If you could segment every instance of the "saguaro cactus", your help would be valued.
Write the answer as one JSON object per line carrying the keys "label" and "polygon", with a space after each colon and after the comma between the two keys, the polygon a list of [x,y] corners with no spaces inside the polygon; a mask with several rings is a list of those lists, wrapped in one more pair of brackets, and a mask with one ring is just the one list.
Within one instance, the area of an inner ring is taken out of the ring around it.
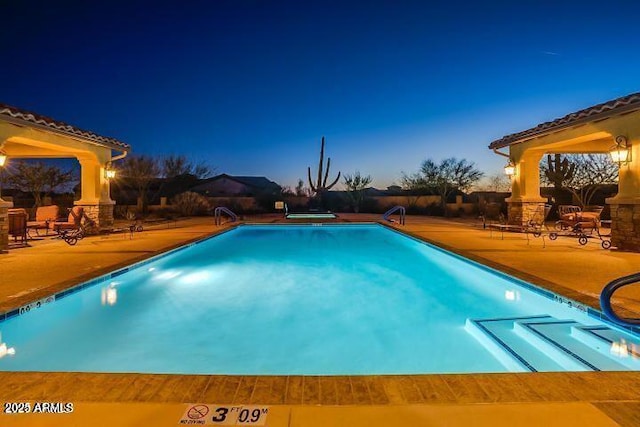
{"label": "saguaro cactus", "polygon": [[341,173],[339,171],[335,180],[331,184],[327,186],[327,181],[329,173],[330,167],[330,163],[331,159],[329,157],[327,160],[326,170],[324,174],[324,180],[322,178],[324,155],[325,139],[323,135],[322,139],[320,155],[319,166],[317,178],[317,182],[314,184],[311,177],[311,169],[312,168],[308,167],[308,176],[309,184],[312,190],[315,194],[319,194],[330,189],[339,181]]}
{"label": "saguaro cactus", "polygon": [[547,161],[548,167],[545,174],[548,180],[558,189],[563,187],[565,182],[572,179],[575,171],[576,165],[575,163],[569,161],[566,157],[561,160],[561,154],[555,154],[553,160],[551,155],[547,155]]}

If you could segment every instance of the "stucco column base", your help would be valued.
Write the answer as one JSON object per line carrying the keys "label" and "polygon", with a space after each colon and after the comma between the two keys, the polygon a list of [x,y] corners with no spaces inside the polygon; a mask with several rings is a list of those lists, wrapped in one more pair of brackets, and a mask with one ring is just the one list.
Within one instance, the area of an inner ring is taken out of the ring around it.
{"label": "stucco column base", "polygon": [[74,205],[83,207],[85,216],[91,220],[91,221],[84,220],[86,234],[96,234],[103,232],[112,231],[114,224],[114,215],[113,217],[115,203],[114,201],[91,203],[80,201],[76,201]]}
{"label": "stucco column base", "polygon": [[612,246],[616,247],[620,250],[625,251],[640,252],[640,199],[635,203],[615,203],[615,198],[610,200],[610,207],[612,223],[611,234],[611,238]]}
{"label": "stucco column base", "polygon": [[0,198],[0,254],[6,251],[8,247],[8,209],[14,206],[12,202],[7,202]]}
{"label": "stucco column base", "polygon": [[526,225],[529,220],[535,219],[535,214],[539,209],[543,209],[547,199],[521,200],[515,200],[507,199],[508,207],[508,224],[513,225]]}

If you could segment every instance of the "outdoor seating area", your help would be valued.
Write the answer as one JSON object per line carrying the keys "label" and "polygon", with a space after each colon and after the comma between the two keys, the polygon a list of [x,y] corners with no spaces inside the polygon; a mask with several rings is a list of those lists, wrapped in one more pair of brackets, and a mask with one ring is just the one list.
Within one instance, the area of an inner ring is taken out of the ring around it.
{"label": "outdoor seating area", "polygon": [[56,205],[51,205],[49,206],[42,206],[37,208],[35,214],[35,220],[27,222],[27,226],[28,232],[32,232],[39,236],[41,232],[47,235],[53,230],[52,224],[59,218],[60,208]]}
{"label": "outdoor seating area", "polygon": [[77,206],[69,209],[69,213],[66,219],[59,217],[60,209],[57,205],[41,206],[35,210],[35,220],[29,220],[29,213],[27,209],[23,208],[13,208],[8,210],[8,233],[13,242],[12,248],[16,248],[18,243],[22,246],[27,246],[29,241],[36,239],[41,239],[49,237],[60,238],[70,245],[75,245],[77,241],[83,238],[85,233],[84,230],[83,220],[90,221],[85,216],[83,207]]}

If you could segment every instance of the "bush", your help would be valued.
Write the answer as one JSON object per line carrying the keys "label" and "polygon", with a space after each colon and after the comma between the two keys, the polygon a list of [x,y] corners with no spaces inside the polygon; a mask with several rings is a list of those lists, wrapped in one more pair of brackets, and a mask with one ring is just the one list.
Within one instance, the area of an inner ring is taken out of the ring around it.
{"label": "bush", "polygon": [[115,205],[114,210],[114,218],[117,219],[125,219],[130,220],[133,214],[134,220],[136,215],[135,208],[130,208],[129,206],[125,205]]}
{"label": "bush", "polygon": [[210,208],[208,200],[203,196],[194,192],[185,192],[175,196],[172,200],[172,204],[180,214],[184,216],[201,215],[206,215]]}

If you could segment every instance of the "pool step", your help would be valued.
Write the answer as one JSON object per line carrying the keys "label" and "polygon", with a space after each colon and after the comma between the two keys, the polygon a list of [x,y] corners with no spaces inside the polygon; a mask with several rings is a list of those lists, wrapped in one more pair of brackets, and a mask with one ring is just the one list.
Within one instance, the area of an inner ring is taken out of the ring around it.
{"label": "pool step", "polygon": [[[630,351],[639,348],[638,339],[630,335],[623,337],[624,333],[602,326],[586,326],[572,320],[560,320],[548,315],[491,319],[467,319],[465,329],[490,351],[509,371],[586,371],[640,369],[640,360],[632,355]],[[622,338],[628,346],[628,356],[624,358],[610,352],[609,350],[614,342],[621,342]]]}
{"label": "pool step", "polygon": [[625,332],[619,331],[603,326],[573,326],[571,332],[573,337],[599,352],[605,355],[608,355],[630,369],[636,370],[640,370],[640,338]]}

